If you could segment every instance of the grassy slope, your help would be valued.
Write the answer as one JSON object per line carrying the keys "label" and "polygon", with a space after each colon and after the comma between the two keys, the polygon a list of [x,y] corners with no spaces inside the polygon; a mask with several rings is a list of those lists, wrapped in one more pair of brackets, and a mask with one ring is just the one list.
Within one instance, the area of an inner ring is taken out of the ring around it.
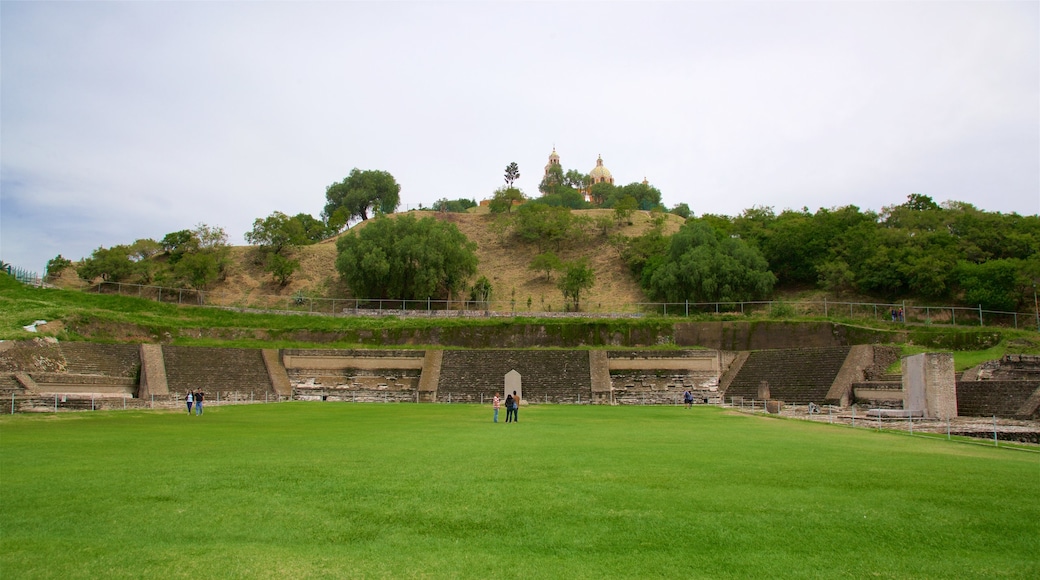
{"label": "grassy slope", "polygon": [[0,418],[3,501],[0,505],[0,565],[5,577],[372,577],[732,577],[1035,578],[1040,571],[1036,549],[1040,508],[1036,454],[729,413],[719,409],[543,406],[522,409],[519,425],[491,424],[489,407],[473,405],[371,405],[290,403],[209,409],[201,419],[174,412],[111,412]]}
{"label": "grassy slope", "polygon": [[[495,300],[509,301],[514,295],[518,309],[523,309],[529,296],[537,310],[552,306],[557,310],[562,306],[562,296],[553,281],[546,282],[544,276],[527,268],[538,252],[536,247],[516,243],[500,234],[500,226],[496,224],[497,216],[485,213],[440,213],[428,211],[414,212],[419,218],[430,216],[453,223],[472,241],[477,244],[478,276],[486,276],[492,283]],[[226,279],[211,289],[211,303],[241,306],[270,304],[272,296],[288,297],[300,292],[313,297],[351,297],[349,290],[342,284],[335,269],[335,239],[297,249],[293,257],[300,261],[301,267],[286,287],[279,287],[262,268],[254,263],[254,249],[250,247],[233,247],[231,254],[232,263]],[[615,251],[607,243],[603,235],[592,235],[586,244],[558,252],[563,261],[586,257],[596,272],[596,284],[583,299],[586,303],[629,304],[645,301],[645,296]],[[633,224],[612,230],[630,236],[642,235],[651,225],[649,212],[636,212],[632,218]],[[83,288],[86,284],[76,278],[74,270],[69,268],[57,283],[66,288]],[[665,234],[675,233],[684,221],[678,216],[667,214],[664,229]],[[603,214],[612,215],[612,210],[579,210],[575,214],[595,217]]]}

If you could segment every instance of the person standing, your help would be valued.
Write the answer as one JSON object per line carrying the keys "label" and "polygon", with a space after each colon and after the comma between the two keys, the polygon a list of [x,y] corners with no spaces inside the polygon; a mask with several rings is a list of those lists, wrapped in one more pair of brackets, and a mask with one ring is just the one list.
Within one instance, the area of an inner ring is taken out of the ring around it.
{"label": "person standing", "polygon": [[187,392],[186,399],[187,411],[190,416],[192,411],[193,401],[193,394],[190,388]]}
{"label": "person standing", "polygon": [[200,390],[196,390],[194,397],[196,410],[196,416],[201,416],[203,413],[203,409],[204,393]]}
{"label": "person standing", "polygon": [[505,402],[506,410],[506,421],[507,423],[512,421],[514,400],[512,396],[508,394]]}
{"label": "person standing", "polygon": [[692,393],[688,389],[684,391],[683,397],[686,409],[690,409],[692,407],[693,399]]}
{"label": "person standing", "polygon": [[520,398],[516,391],[513,391],[513,421],[518,423],[518,411],[520,404]]}
{"label": "person standing", "polygon": [[495,393],[493,399],[493,410],[494,408],[493,422],[496,423],[498,422],[498,418],[501,400],[497,393]]}

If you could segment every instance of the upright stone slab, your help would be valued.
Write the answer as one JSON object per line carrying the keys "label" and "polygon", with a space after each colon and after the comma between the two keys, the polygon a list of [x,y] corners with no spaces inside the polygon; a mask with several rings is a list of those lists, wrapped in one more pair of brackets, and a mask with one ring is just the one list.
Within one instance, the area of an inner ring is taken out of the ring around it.
{"label": "upright stone slab", "polygon": [[903,409],[912,413],[921,412],[926,418],[941,419],[957,417],[956,378],[952,353],[924,353],[902,358],[901,367],[904,398]]}
{"label": "upright stone slab", "polygon": [[510,395],[515,391],[520,398],[521,402],[523,401],[523,396],[521,383],[522,382],[520,373],[514,369],[509,371],[504,378],[504,391],[505,395]]}

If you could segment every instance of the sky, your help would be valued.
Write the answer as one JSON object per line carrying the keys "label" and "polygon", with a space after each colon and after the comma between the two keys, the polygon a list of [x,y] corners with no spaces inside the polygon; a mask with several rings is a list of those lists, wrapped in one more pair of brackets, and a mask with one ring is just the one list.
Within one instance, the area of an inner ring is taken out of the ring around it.
{"label": "sky", "polygon": [[275,212],[321,214],[326,187],[345,178],[353,168],[388,170],[401,186],[401,209],[428,207],[440,198],[484,200],[503,184],[506,165],[519,163],[521,190],[533,197],[554,146],[564,168],[590,172],[600,154],[619,185],[646,180],[661,191],[667,208],[685,202],[695,214],[737,215],[751,207],[815,210],[852,205],[868,211],[903,203],[910,193],[969,203],[983,210],[1030,215],[1040,214],[1040,2],[247,2],[1,2],[0,6],[0,260],[42,273],[49,258],[87,258],[93,250],[208,224],[223,227],[237,246],[254,221]]}

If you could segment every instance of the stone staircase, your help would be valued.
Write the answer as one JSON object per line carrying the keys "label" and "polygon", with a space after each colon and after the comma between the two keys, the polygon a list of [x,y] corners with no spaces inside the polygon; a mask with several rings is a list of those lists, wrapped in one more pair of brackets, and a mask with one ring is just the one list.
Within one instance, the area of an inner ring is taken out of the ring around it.
{"label": "stone staircase", "polygon": [[792,404],[823,403],[850,351],[850,347],[822,347],[793,349],[752,351],[723,395],[727,402],[734,398],[757,399],[760,384],[764,381],[770,386],[770,398]]}
{"label": "stone staircase", "polygon": [[169,393],[174,398],[183,398],[183,394],[190,389],[201,389],[206,395],[208,400],[216,400],[219,395],[224,400],[232,398],[247,399],[251,396],[256,400],[265,400],[265,395],[274,395],[271,381],[260,349],[215,348],[163,346],[163,356]]}
{"label": "stone staircase", "polygon": [[523,398],[531,402],[552,402],[563,403],[588,402],[591,398],[591,372],[588,351],[580,350],[525,351],[505,350],[445,350],[443,354],[437,392],[437,401],[468,402],[490,401],[494,393],[502,393],[504,389],[504,375],[514,369],[521,375]]}

